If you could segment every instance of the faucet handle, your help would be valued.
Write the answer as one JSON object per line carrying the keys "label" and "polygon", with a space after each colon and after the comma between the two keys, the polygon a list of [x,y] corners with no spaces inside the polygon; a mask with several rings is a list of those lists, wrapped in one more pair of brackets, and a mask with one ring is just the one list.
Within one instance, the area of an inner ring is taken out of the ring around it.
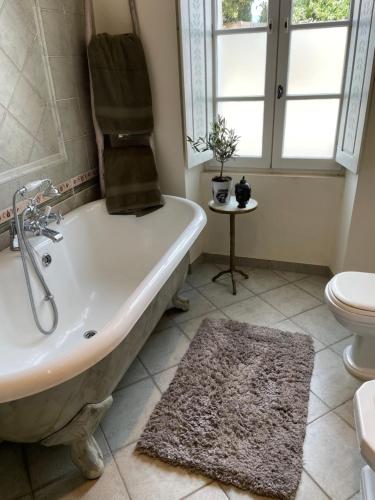
{"label": "faucet handle", "polygon": [[56,220],[57,224],[60,224],[63,219],[64,221],[64,217],[61,211],[59,209],[56,213]]}

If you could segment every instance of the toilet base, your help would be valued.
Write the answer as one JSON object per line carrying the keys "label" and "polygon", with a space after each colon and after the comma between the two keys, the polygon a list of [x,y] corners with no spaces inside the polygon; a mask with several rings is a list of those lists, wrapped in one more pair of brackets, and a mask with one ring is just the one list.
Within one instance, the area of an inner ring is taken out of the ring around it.
{"label": "toilet base", "polygon": [[[375,379],[375,367],[368,366],[357,361],[364,361],[361,357],[361,353],[363,349],[363,337],[359,338],[356,336],[354,341],[352,345],[346,347],[343,353],[343,360],[345,368],[354,376],[362,380],[371,380]],[[358,346],[359,342],[362,345]],[[372,359],[375,360],[375,357]]]}
{"label": "toilet base", "polygon": [[361,475],[361,491],[363,500],[375,500],[375,474],[373,470],[367,465],[362,468]]}

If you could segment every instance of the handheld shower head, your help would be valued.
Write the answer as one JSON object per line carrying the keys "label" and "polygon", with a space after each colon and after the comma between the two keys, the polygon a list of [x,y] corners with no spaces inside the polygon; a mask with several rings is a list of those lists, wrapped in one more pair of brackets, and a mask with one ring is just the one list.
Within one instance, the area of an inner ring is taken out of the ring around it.
{"label": "handheld shower head", "polygon": [[56,187],[53,185],[51,180],[49,179],[44,179],[40,180],[36,180],[26,184],[21,188],[20,193],[23,195],[40,188],[45,184],[46,184],[46,186],[43,192],[43,196],[50,198],[58,196],[60,196],[60,194]]}

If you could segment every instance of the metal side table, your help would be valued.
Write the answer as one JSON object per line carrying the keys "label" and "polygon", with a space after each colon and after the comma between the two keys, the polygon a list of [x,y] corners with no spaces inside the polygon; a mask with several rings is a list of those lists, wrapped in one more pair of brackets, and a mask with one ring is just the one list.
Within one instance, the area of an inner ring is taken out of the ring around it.
{"label": "metal side table", "polygon": [[216,281],[220,276],[227,274],[231,275],[233,291],[233,295],[236,295],[236,284],[234,276],[236,272],[248,279],[248,275],[241,270],[236,268],[235,263],[235,217],[236,215],[248,213],[254,211],[258,206],[257,200],[250,199],[246,207],[242,209],[238,207],[238,203],[233,195],[229,203],[221,205],[217,204],[212,200],[208,204],[210,210],[220,214],[225,214],[230,216],[230,265],[229,269],[220,272],[212,278],[212,281]]}

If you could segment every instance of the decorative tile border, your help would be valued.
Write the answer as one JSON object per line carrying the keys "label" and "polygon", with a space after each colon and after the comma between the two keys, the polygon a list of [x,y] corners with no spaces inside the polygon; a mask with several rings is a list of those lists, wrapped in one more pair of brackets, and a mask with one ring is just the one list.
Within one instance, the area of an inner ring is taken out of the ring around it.
{"label": "decorative tile border", "polygon": [[[75,177],[65,181],[57,185],[56,187],[61,195],[65,193],[70,190],[73,190],[79,186],[98,176],[98,172],[97,169],[91,169]],[[0,225],[7,222],[13,218],[13,210],[11,206],[0,211]],[[28,203],[28,200],[21,200],[17,205],[17,213],[22,212],[26,207]],[[45,198],[41,192],[36,195],[36,200],[38,205],[47,202],[48,198]]]}

